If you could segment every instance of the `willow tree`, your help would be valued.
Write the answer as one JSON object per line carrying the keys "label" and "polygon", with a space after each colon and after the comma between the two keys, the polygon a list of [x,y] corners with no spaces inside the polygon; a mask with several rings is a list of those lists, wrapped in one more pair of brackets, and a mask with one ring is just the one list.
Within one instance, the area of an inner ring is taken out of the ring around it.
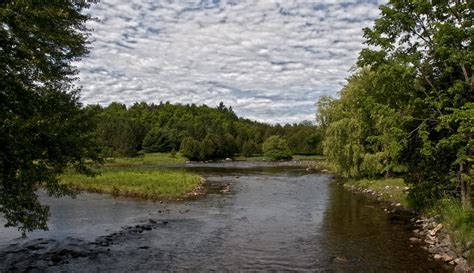
{"label": "willow tree", "polygon": [[402,92],[410,87],[397,84],[396,90],[384,95],[387,83],[395,82],[399,79],[407,76],[407,71],[403,69],[390,69],[387,73],[375,72],[369,69],[361,69],[349,78],[346,86],[342,89],[338,100],[330,100],[323,98],[318,104],[318,120],[324,132],[323,146],[325,155],[334,163],[339,173],[346,177],[354,177],[391,175],[395,167],[399,165],[399,158],[405,144],[404,139],[405,125],[408,119],[404,116],[409,112],[403,100],[397,93]]}
{"label": "willow tree", "polygon": [[69,192],[59,184],[56,176],[69,166],[74,167],[79,171],[89,173],[88,159],[98,160],[96,147],[91,133],[94,125],[80,106],[78,99],[78,90],[73,83],[76,70],[71,63],[78,60],[87,53],[87,30],[84,23],[91,18],[81,12],[89,6],[86,1],[71,0],[67,1],[2,1],[0,7],[0,144],[0,211],[7,220],[6,226],[17,226],[23,233],[36,229],[47,229],[48,207],[39,203],[35,190],[42,185],[50,195],[59,196]]}
{"label": "willow tree", "polygon": [[[464,0],[451,1],[447,0],[427,1],[405,0],[392,0],[381,6],[381,17],[375,21],[373,28],[364,29],[366,42],[370,47],[363,50],[360,55],[359,66],[369,66],[375,71],[394,64],[415,70],[415,78],[412,91],[408,92],[409,98],[408,105],[414,110],[410,113],[412,120],[407,129],[407,144],[403,154],[404,161],[409,168],[407,181],[413,184],[412,198],[423,204],[446,194],[458,192],[464,204],[470,205],[470,185],[474,152],[473,143],[473,131],[474,71],[473,20],[474,1]],[[388,89],[386,95],[390,94]]]}

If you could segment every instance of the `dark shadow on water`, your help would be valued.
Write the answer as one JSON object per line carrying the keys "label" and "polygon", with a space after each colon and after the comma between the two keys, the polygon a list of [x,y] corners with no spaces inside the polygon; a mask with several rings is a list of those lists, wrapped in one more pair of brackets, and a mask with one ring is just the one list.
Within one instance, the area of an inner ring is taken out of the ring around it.
{"label": "dark shadow on water", "polygon": [[375,200],[360,194],[350,192],[335,183],[331,183],[329,188],[330,196],[329,204],[325,213],[322,228],[323,246],[330,254],[331,270],[338,272],[451,272],[443,263],[429,260],[428,252],[422,250],[419,244],[412,245],[409,240],[413,233],[414,228],[410,220],[412,216],[407,213],[389,214],[383,211],[380,204]]}

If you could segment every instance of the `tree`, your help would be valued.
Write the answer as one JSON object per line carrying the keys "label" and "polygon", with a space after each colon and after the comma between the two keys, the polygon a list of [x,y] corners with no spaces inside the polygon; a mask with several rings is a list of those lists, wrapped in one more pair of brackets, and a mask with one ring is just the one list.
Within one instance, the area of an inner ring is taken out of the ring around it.
{"label": "tree", "polygon": [[274,136],[270,136],[263,144],[263,151],[265,156],[269,157],[274,160],[288,159],[292,158],[290,149],[289,149],[287,141],[283,138],[275,135]]}
{"label": "tree", "polygon": [[182,142],[180,147],[180,151],[183,155],[184,156],[191,160],[199,160],[202,158],[201,153],[201,148],[200,143],[193,138],[191,137],[185,137]]}
{"label": "tree", "polygon": [[254,141],[253,140],[249,140],[245,142],[242,147],[242,154],[245,156],[249,157],[254,155],[258,153],[258,150]]}
{"label": "tree", "polygon": [[101,115],[101,119],[97,122],[97,133],[101,142],[102,147],[108,149],[108,156],[136,156],[141,149],[143,140],[148,130],[145,125],[135,120],[126,117]]}
{"label": "tree", "polygon": [[168,152],[174,149],[177,149],[179,144],[181,143],[181,139],[177,130],[176,129],[172,129],[156,127],[149,131],[143,140],[143,150],[146,152]]}
{"label": "tree", "polygon": [[[409,167],[406,179],[413,187],[410,196],[420,205],[426,204],[446,194],[457,192],[464,204],[470,205],[471,172],[474,153],[472,146],[473,133],[465,130],[467,124],[472,124],[471,104],[474,100],[474,50],[473,39],[474,35],[473,20],[474,2],[465,0],[455,1],[443,0],[439,1],[390,0],[386,5],[381,6],[381,17],[375,21],[374,27],[364,29],[366,43],[372,47],[362,50],[359,59],[359,66],[369,66],[378,74],[388,67],[398,66],[414,72],[413,89],[404,96],[409,96],[408,105],[414,110],[409,113],[410,122],[406,125],[406,145],[402,152],[405,164]],[[390,96],[390,92],[384,92],[385,96]],[[396,82],[404,82],[403,78]],[[397,92],[392,87],[390,91]]]}
{"label": "tree", "polygon": [[83,9],[89,6],[86,1],[70,1],[3,1],[0,5],[0,70],[0,156],[0,211],[7,220],[6,226],[16,226],[23,232],[47,228],[48,207],[39,203],[35,190],[39,184],[44,186],[50,195],[59,196],[69,192],[58,183],[57,176],[69,165],[84,173],[91,173],[86,159],[99,160],[97,147],[91,132],[95,128],[89,113],[81,109],[78,99],[78,89],[72,84],[77,70],[70,63],[76,61],[87,53],[87,30],[84,23],[91,17],[83,14]]}

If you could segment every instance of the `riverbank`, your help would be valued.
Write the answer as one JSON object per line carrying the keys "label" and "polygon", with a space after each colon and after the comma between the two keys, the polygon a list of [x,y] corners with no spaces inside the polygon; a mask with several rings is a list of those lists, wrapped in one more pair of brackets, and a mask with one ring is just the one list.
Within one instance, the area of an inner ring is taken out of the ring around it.
{"label": "riverbank", "polygon": [[[414,236],[409,240],[413,243],[424,244],[422,247],[431,253],[432,257],[437,260],[441,260],[453,266],[455,272],[471,272],[474,265],[474,210],[464,208],[456,202],[452,200],[445,199],[440,201],[431,209],[418,214],[418,219],[414,219],[415,223],[418,227],[414,232]],[[387,204],[389,208],[384,210],[390,213],[401,209],[415,212],[410,206],[407,197],[409,188],[401,178],[383,178],[374,180],[365,179],[359,180],[349,180],[344,183],[344,187],[351,191],[359,192],[373,197]]]}

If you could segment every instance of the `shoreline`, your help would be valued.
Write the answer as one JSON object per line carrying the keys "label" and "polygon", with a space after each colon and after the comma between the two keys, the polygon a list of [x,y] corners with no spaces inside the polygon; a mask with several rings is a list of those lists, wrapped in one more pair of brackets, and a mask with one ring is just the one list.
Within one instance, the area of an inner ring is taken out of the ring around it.
{"label": "shoreline", "polygon": [[469,250],[463,250],[458,248],[443,224],[439,220],[439,216],[431,216],[404,205],[400,202],[384,198],[384,193],[367,187],[363,187],[352,184],[345,183],[339,180],[333,179],[336,183],[342,186],[347,190],[356,194],[362,194],[376,200],[381,203],[384,211],[389,214],[400,213],[410,213],[413,217],[411,220],[416,228],[413,231],[413,236],[409,238],[411,244],[416,244],[421,245],[421,248],[429,252],[432,259],[443,261],[447,265],[453,268],[453,272],[460,273],[467,273],[474,272],[473,268],[469,264],[467,259],[470,253]]}

